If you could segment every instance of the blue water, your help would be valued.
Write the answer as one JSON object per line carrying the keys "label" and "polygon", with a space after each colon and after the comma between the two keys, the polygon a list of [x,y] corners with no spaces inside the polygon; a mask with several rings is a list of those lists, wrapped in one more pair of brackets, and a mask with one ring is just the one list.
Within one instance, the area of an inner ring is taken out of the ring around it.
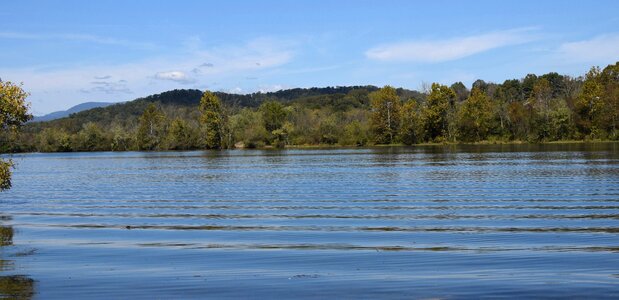
{"label": "blue water", "polygon": [[61,299],[323,298],[431,298],[536,297],[619,298],[619,144],[600,144],[408,147],[353,149],[271,150],[234,150],[228,151],[22,154],[11,157],[17,163],[11,191],[0,193],[0,293],[8,298]]}

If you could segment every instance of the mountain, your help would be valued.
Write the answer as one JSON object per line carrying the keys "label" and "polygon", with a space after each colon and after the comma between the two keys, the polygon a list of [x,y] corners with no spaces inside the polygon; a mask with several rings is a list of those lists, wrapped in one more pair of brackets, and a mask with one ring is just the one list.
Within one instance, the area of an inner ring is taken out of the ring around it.
{"label": "mountain", "polygon": [[67,110],[63,111],[58,111],[54,112],[41,116],[35,116],[31,122],[38,122],[49,121],[66,117],[71,114],[95,108],[104,107],[108,106],[115,103],[99,102],[85,102],[87,103],[82,103],[72,107]]}

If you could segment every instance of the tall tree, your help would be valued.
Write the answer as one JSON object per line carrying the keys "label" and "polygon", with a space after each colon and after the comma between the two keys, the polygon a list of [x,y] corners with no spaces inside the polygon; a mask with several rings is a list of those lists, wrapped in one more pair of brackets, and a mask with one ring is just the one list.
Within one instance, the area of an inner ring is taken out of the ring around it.
{"label": "tall tree", "polygon": [[379,90],[371,93],[370,98],[372,111],[371,122],[371,126],[375,141],[378,144],[389,144],[394,143],[398,134],[400,123],[400,99],[395,89],[390,86],[385,86]]}
{"label": "tall tree", "polygon": [[270,100],[264,102],[260,105],[259,110],[262,116],[263,124],[268,134],[268,140],[270,144],[274,144],[279,147],[285,145],[285,141],[282,141],[281,138],[284,131],[281,130],[286,120],[288,113],[283,105],[279,102]]}
{"label": "tall tree", "polygon": [[470,93],[468,89],[466,87],[462,82],[457,82],[453,84],[449,87],[456,93],[456,98],[457,102],[461,102],[467,99]]}
{"label": "tall tree", "polygon": [[423,120],[421,115],[421,111],[418,103],[414,99],[410,99],[410,100],[403,104],[401,111],[401,117],[400,140],[405,144],[410,145],[418,143],[422,141],[423,135]]}
{"label": "tall tree", "polygon": [[431,89],[430,93],[427,98],[426,106],[424,111],[425,127],[426,134],[430,140],[440,140],[445,138],[447,133],[448,125],[447,115],[449,111],[450,103],[454,100],[456,96],[454,91],[448,87],[437,83],[433,83]]}
{"label": "tall tree", "polygon": [[150,103],[147,107],[142,115],[139,119],[139,123],[137,133],[137,145],[139,150],[153,150],[159,148],[165,133],[165,126],[166,118],[162,111],[153,103]]}
{"label": "tall tree", "polygon": [[464,140],[469,141],[480,141],[486,139],[491,128],[493,119],[493,113],[494,109],[491,101],[484,91],[478,88],[474,88],[471,93],[471,94],[462,105],[458,113],[458,124],[460,137]]}
{"label": "tall tree", "polygon": [[176,118],[171,122],[170,127],[168,132],[167,143],[167,148],[173,150],[186,150],[190,149],[195,146],[195,137],[194,130],[185,120],[180,118]]}
{"label": "tall tree", "polygon": [[283,105],[279,102],[270,100],[264,102],[260,105],[259,110],[261,112],[265,128],[269,133],[282,127],[286,119],[287,114],[285,110]]}
{"label": "tall tree", "polygon": [[[20,85],[16,85],[10,82],[4,82],[0,79],[0,127],[4,135],[12,131],[16,131],[20,127],[26,122],[32,118],[32,115],[28,113],[29,105],[26,101],[28,94],[22,89]],[[0,159],[0,191],[8,189],[11,187],[11,171],[13,164],[11,160]]]}
{"label": "tall tree", "polygon": [[205,91],[201,98],[199,107],[201,114],[200,120],[204,131],[204,144],[207,149],[221,149],[224,145],[224,139],[225,135],[224,131],[225,127],[225,117],[220,99],[214,94],[209,91]]}
{"label": "tall tree", "polygon": [[587,74],[580,93],[576,100],[575,106],[576,112],[579,118],[578,122],[578,126],[582,134],[592,137],[598,137],[600,133],[598,130],[598,123],[599,116],[604,106],[603,99],[602,99],[604,88],[600,80],[601,71],[599,67],[593,67]]}
{"label": "tall tree", "polygon": [[550,110],[550,103],[552,96],[552,88],[549,81],[541,76],[533,86],[533,89],[527,102],[530,105],[533,112],[533,117],[532,121],[536,123],[531,125],[536,129],[537,133],[536,139],[540,140],[547,139],[550,134],[550,124],[549,120]]}

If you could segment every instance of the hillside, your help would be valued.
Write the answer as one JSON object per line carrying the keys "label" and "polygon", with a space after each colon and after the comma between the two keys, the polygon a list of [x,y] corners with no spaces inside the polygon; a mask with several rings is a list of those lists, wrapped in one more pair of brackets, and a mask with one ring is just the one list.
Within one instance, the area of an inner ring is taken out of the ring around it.
{"label": "hillside", "polygon": [[[600,69],[595,67],[584,77],[571,77],[552,72],[541,75],[530,74],[520,79],[509,79],[500,84],[476,80],[470,90],[459,81],[449,86],[434,82],[425,94],[414,91],[389,87],[361,86],[289,89],[270,93],[257,93],[242,95],[217,92],[209,94],[199,90],[174,90],[130,101],[83,111],[53,121],[28,123],[20,135],[6,135],[0,149],[5,152],[32,151],[52,152],[59,151],[102,151],[216,149],[235,147],[284,147],[290,145],[340,145],[351,146],[400,143],[404,144],[456,142],[497,142],[524,141],[537,142],[571,140],[619,140],[618,63]],[[206,95],[204,115],[198,109],[202,95]]]}
{"label": "hillside", "polygon": [[[137,118],[143,113],[148,104],[155,103],[159,105],[171,116],[186,116],[197,108],[203,91],[192,89],[178,89],[144,97],[122,103],[118,103],[103,107],[99,107],[78,112],[65,117],[45,122],[30,123],[24,128],[24,132],[36,132],[48,127],[61,127],[71,132],[75,132],[81,129],[83,125],[89,122],[94,122],[105,128],[117,123],[123,126],[137,122]],[[347,86],[343,87],[305,88],[297,88],[266,93],[238,94],[232,94],[220,92],[215,92],[225,106],[234,111],[246,107],[255,108],[268,99],[286,103],[300,103],[312,107],[334,106],[343,109],[349,106],[369,106],[367,100],[355,100],[345,96],[356,91],[361,91],[357,98],[367,98],[367,94],[378,89],[374,86]],[[403,99],[416,97],[423,99],[424,95],[419,92],[403,89],[397,89]]]}
{"label": "hillside", "polygon": [[114,104],[115,103],[101,102],[85,102],[72,107],[66,110],[53,112],[42,116],[35,116],[31,122],[38,122],[49,121],[66,117],[72,114],[91,109],[95,108],[104,107]]}

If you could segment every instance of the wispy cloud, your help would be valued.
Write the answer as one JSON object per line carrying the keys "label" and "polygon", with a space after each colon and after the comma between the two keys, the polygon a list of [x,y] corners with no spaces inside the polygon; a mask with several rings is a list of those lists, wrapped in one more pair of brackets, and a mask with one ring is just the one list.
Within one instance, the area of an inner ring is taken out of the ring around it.
{"label": "wispy cloud", "polygon": [[[2,76],[4,80],[23,81],[25,87],[31,94],[29,101],[36,103],[37,113],[45,113],[74,105],[86,101],[122,101],[131,100],[132,95],[147,95],[185,86],[207,86],[214,88],[229,89],[240,85],[246,93],[263,88],[257,85],[270,83],[261,81],[251,84],[242,79],[249,77],[262,77],[276,68],[288,63],[293,59],[296,48],[290,42],[273,39],[258,39],[241,44],[212,47],[204,47],[171,55],[148,57],[134,62],[119,64],[92,64],[49,66],[36,66],[16,68],[0,67],[0,74],[8,74]],[[226,84],[209,84],[214,81],[223,82]],[[193,72],[197,67],[200,72]],[[260,62],[259,67],[255,62]]]}
{"label": "wispy cloud", "polygon": [[439,40],[425,40],[409,41],[382,45],[369,49],[365,54],[367,58],[380,61],[399,62],[413,62],[434,63],[455,60],[497,48],[525,43],[534,40],[533,29],[528,28],[499,31],[483,34]]}
{"label": "wispy cloud", "polygon": [[129,88],[127,84],[127,80],[122,79],[120,80],[108,80],[113,76],[107,75],[105,76],[93,76],[96,80],[90,82],[90,87],[80,89],[80,92],[85,94],[96,93],[103,93],[108,95],[121,94],[132,94],[133,92]]}
{"label": "wispy cloud", "polygon": [[11,31],[0,31],[0,39],[17,39],[22,40],[45,41],[74,41],[108,45],[113,45],[136,48],[148,49],[152,49],[156,47],[153,43],[138,42],[101,36],[87,34],[65,33],[47,33],[43,34],[37,33],[17,32]]}
{"label": "wispy cloud", "polygon": [[609,34],[597,36],[587,40],[565,43],[560,46],[558,50],[560,59],[578,63],[588,62],[592,63],[613,62],[619,59],[619,33],[612,34]]}

